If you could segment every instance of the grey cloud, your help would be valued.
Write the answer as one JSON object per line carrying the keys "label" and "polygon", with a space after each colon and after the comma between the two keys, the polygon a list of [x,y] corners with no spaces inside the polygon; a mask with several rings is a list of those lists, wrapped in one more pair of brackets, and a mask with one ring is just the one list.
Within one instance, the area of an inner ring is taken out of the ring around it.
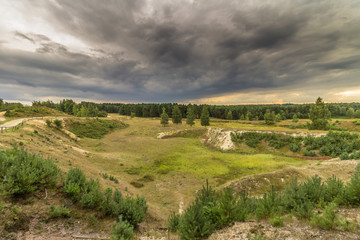
{"label": "grey cloud", "polygon": [[[300,88],[307,84],[318,84],[314,79],[327,79],[328,87],[337,86],[338,79],[331,74],[333,70],[342,70],[345,77],[342,84],[353,85],[356,80],[353,74],[345,70],[355,70],[360,60],[358,42],[360,31],[357,23],[360,17],[353,10],[355,5],[351,7],[348,1],[274,1],[270,2],[256,1],[194,1],[194,3],[137,0],[117,1],[77,1],[64,0],[55,2],[39,0],[36,4],[46,10],[42,17],[54,28],[78,39],[89,46],[89,52],[77,52],[62,43],[53,41],[51,36],[46,36],[39,33],[24,33],[17,31],[15,35],[38,46],[35,53],[30,53],[0,49],[0,62],[4,64],[0,75],[0,79],[17,79],[18,84],[29,86],[65,89],[95,94],[113,96],[115,100],[152,101],[183,101],[232,93],[252,91],[256,89],[283,89]],[[342,49],[354,49],[345,53]],[[21,74],[14,69],[21,68]]]}

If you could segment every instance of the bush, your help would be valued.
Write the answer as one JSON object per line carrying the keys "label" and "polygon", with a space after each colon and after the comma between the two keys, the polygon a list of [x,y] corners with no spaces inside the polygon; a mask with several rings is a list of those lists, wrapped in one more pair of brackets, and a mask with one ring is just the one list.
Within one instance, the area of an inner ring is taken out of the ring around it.
{"label": "bush", "polygon": [[128,221],[122,219],[122,216],[120,216],[119,219],[119,221],[114,223],[116,225],[112,226],[112,234],[113,234],[111,238],[113,240],[128,240],[132,239],[134,235],[133,232],[133,226],[127,222]]}
{"label": "bush", "polygon": [[181,218],[179,228],[179,232],[181,239],[188,240],[193,240],[202,239],[208,237],[213,231],[214,227],[209,219],[206,217],[203,205],[199,202],[195,202],[188,208],[186,210],[184,214]]}
{"label": "bush", "polygon": [[70,217],[70,210],[66,207],[56,207],[53,205],[51,205],[50,208],[50,213],[49,211],[50,218],[65,218]]}
{"label": "bush", "polygon": [[293,152],[299,152],[301,147],[300,144],[292,143],[290,145],[290,150]]}
{"label": "bush", "polygon": [[54,123],[57,128],[62,128],[63,126],[62,125],[62,121],[57,119],[56,120],[55,118]]}
{"label": "bush", "polygon": [[176,232],[178,229],[180,222],[180,216],[174,212],[172,212],[168,220],[168,222],[167,226],[169,230],[169,231],[174,232]]}
{"label": "bush", "polygon": [[51,126],[52,122],[51,120],[47,119],[46,122],[46,124],[49,128]]}
{"label": "bush", "polygon": [[116,129],[119,129],[124,128],[128,125],[118,120],[112,120],[92,119],[80,120],[66,119],[65,121],[67,128],[76,135],[81,138],[86,137],[96,139],[100,139],[106,135],[108,133]]}
{"label": "bush", "polygon": [[80,169],[76,168],[72,168],[66,173],[66,178],[64,182],[64,191],[68,197],[70,197],[73,202],[75,202],[79,201],[81,197],[81,193],[85,191],[86,185],[86,177],[85,175]]}
{"label": "bush", "polygon": [[272,218],[271,217],[270,222],[273,227],[281,227],[285,224],[284,223],[283,219],[279,216],[276,216]]}
{"label": "bush", "polygon": [[347,203],[353,206],[357,206],[360,205],[360,164],[358,164],[355,172],[352,176],[350,181],[347,185],[345,191],[345,196]]}
{"label": "bush", "polygon": [[310,225],[314,227],[318,227],[325,230],[335,229],[339,224],[340,226],[340,220],[339,216],[335,213],[335,210],[337,206],[335,203],[330,203],[325,209],[323,214],[321,216],[319,215],[315,215],[311,218]]}
{"label": "bush", "polygon": [[43,159],[40,155],[31,154],[24,150],[14,147],[13,149],[0,152],[0,188],[7,194],[15,196],[31,193],[40,188],[53,187],[58,180],[60,169],[49,159]]}
{"label": "bush", "polygon": [[326,182],[324,192],[324,198],[325,202],[330,202],[334,201],[339,204],[340,204],[344,203],[344,199],[345,189],[343,182],[339,179],[336,178],[336,176],[332,176],[332,177],[326,180]]}

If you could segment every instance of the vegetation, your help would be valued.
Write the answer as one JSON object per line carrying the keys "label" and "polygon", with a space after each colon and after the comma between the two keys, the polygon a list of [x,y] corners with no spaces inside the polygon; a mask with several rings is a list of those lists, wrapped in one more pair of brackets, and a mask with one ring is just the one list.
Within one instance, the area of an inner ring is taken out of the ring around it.
{"label": "vegetation", "polygon": [[[360,185],[360,163],[356,168],[356,170],[351,181],[346,186],[339,180],[333,177],[324,182],[320,177],[316,175],[300,184],[294,179],[288,187],[283,191],[277,191],[273,187],[261,197],[249,197],[244,191],[239,195],[234,193],[230,188],[217,192],[207,185],[198,193],[194,202],[186,209],[184,214],[179,217],[172,213],[169,219],[169,224],[172,230],[178,230],[181,239],[202,239],[208,236],[215,230],[229,225],[236,221],[243,221],[254,216],[258,219],[270,219],[272,226],[283,226],[283,221],[281,215],[288,214],[292,214],[299,219],[310,220],[310,225],[326,229],[334,229],[339,227],[345,230],[349,230],[353,229],[355,224],[341,219],[335,212],[337,205],[348,206],[358,206],[360,203],[359,195]],[[321,216],[314,214],[314,208],[322,205],[327,203],[324,212]]]}
{"label": "vegetation", "polygon": [[207,126],[211,125],[210,124],[209,112],[208,111],[207,106],[203,106],[203,107],[200,119],[201,121],[201,125],[206,127]]}
{"label": "vegetation", "polygon": [[55,119],[54,122],[55,126],[58,128],[62,128],[63,127],[62,122],[62,120]]}
{"label": "vegetation", "polygon": [[315,137],[311,135],[307,135],[306,137],[301,136],[295,137],[290,135],[269,133],[250,132],[236,133],[231,133],[232,141],[239,143],[245,142],[245,144],[255,149],[261,141],[265,141],[271,147],[278,149],[288,146],[292,152],[300,152],[301,148],[304,156],[317,156],[317,154],[322,156],[341,157],[341,159],[360,159],[360,143],[359,134],[355,133],[352,134],[348,132],[337,132],[329,131],[325,136]]}
{"label": "vegetation", "polygon": [[70,209],[69,209],[66,207],[60,207],[62,206],[57,207],[53,205],[50,206],[50,210],[49,212],[50,218],[65,218],[70,217]]}
{"label": "vegetation", "polygon": [[195,119],[196,117],[193,109],[190,105],[187,109],[187,113],[186,124],[191,125],[189,126],[193,126],[195,123]]}
{"label": "vegetation", "polygon": [[86,120],[78,119],[65,119],[66,126],[68,129],[79,137],[86,137],[95,139],[99,139],[101,138],[108,133],[116,129],[120,129],[128,126],[124,123],[118,120],[113,120],[91,119],[84,119]]}
{"label": "vegetation", "polygon": [[168,121],[169,117],[165,110],[165,108],[163,108],[163,111],[160,117],[161,118],[160,123],[164,126],[168,125]]}
{"label": "vegetation", "polygon": [[112,228],[112,232],[113,236],[110,238],[113,240],[129,240],[133,238],[133,226],[128,223],[128,222],[123,220],[121,215],[118,222],[115,222]]}
{"label": "vegetation", "polygon": [[70,115],[73,115],[79,117],[105,117],[107,116],[107,112],[102,110],[100,112],[96,104],[87,102],[81,102],[80,104],[76,104],[73,100],[69,99],[64,99],[58,104],[54,104],[53,102],[49,101],[44,102],[34,101],[32,104],[33,107],[44,106],[49,108],[53,108],[66,113]]}
{"label": "vegetation", "polygon": [[134,199],[128,196],[125,199],[120,192],[116,189],[113,195],[112,188],[106,188],[103,193],[100,188],[99,181],[91,179],[87,181],[84,173],[79,168],[72,168],[67,173],[64,182],[64,192],[74,203],[79,202],[82,207],[86,209],[93,209],[101,210],[106,215],[116,217],[123,216],[121,217],[135,228],[139,223],[143,221],[147,210],[147,206],[145,198],[138,196]]}
{"label": "vegetation", "polygon": [[268,125],[273,125],[275,122],[275,113],[273,110],[271,113],[270,109],[267,109],[265,114],[264,117],[265,123]]}
{"label": "vegetation", "polygon": [[49,159],[45,159],[38,155],[28,153],[28,152],[21,148],[21,149],[15,147],[12,149],[0,151],[0,189],[6,194],[13,196],[28,194],[40,189],[53,187],[56,183],[58,179],[60,171],[58,167]]}
{"label": "vegetation", "polygon": [[330,118],[331,114],[327,107],[320,97],[316,100],[316,101],[315,105],[311,105],[309,113],[309,117],[312,122],[308,127],[310,129],[314,129],[325,130],[329,129],[329,125],[328,121]]}
{"label": "vegetation", "polygon": [[25,107],[21,105],[8,105],[11,106],[17,106],[15,107],[10,107],[6,110],[5,117],[21,118],[32,117],[54,116],[56,116],[62,115],[61,113],[55,110],[45,107]]}
{"label": "vegetation", "polygon": [[175,105],[172,112],[172,122],[175,124],[181,124],[182,122],[182,114],[178,106],[176,105]]}

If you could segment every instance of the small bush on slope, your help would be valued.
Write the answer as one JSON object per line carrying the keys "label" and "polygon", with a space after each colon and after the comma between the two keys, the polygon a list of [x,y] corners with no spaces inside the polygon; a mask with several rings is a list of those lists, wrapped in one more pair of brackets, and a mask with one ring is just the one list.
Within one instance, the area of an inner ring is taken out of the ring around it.
{"label": "small bush on slope", "polygon": [[38,155],[28,153],[28,152],[21,148],[14,147],[13,149],[2,151],[0,153],[0,188],[7,194],[15,196],[31,193],[41,188],[52,187],[55,185],[58,179],[60,171],[58,167],[49,159],[45,159]]}

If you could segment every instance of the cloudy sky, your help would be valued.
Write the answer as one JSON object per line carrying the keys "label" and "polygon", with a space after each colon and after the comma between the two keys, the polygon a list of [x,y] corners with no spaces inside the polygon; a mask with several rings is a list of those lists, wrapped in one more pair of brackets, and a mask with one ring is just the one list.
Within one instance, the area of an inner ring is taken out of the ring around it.
{"label": "cloudy sky", "polygon": [[186,102],[218,104],[312,102],[320,95],[326,102],[345,102],[360,101],[360,0],[163,0],[43,0],[29,1],[0,0],[0,99],[25,101],[70,98],[78,100],[88,100],[112,102]]}

